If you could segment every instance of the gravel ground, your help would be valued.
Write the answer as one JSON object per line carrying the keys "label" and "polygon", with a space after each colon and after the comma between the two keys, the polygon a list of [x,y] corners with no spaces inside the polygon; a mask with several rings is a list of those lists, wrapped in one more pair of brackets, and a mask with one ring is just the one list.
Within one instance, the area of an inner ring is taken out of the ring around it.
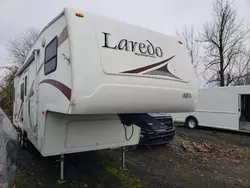
{"label": "gravel ground", "polygon": [[241,187],[250,188],[250,135],[246,134],[210,129],[204,129],[192,130],[179,126],[175,128],[177,134],[172,144],[165,146],[149,147],[145,146],[128,148],[127,157],[127,170],[120,170],[121,158],[120,150],[106,150],[68,155],[65,158],[65,175],[67,180],[65,184],[56,184],[59,177],[59,162],[55,161],[59,157],[52,157],[44,158],[31,146],[27,151],[19,149],[18,151],[17,166],[18,172],[15,179],[16,188],[36,188],[43,187],[47,188],[86,187],[100,188],[105,187],[110,188],[114,187],[129,188],[140,188],[144,187],[157,188],[165,187],[170,188],[174,187],[187,188],[199,187],[234,188]]}

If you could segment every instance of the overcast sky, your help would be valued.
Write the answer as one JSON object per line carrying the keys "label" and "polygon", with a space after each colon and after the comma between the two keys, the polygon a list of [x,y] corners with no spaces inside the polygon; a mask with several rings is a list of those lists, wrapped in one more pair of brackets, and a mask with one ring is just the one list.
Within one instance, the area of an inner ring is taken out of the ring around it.
{"label": "overcast sky", "polygon": [[[75,8],[84,11],[101,15],[145,27],[168,34],[174,35],[176,30],[186,26],[194,25],[195,29],[200,29],[203,23],[211,19],[212,6],[213,0],[0,0],[0,64],[4,64],[7,63],[7,54],[5,50],[6,43],[12,38],[31,27],[41,29],[66,7]],[[243,18],[250,24],[250,0],[235,0],[235,5],[238,11],[239,15]]]}

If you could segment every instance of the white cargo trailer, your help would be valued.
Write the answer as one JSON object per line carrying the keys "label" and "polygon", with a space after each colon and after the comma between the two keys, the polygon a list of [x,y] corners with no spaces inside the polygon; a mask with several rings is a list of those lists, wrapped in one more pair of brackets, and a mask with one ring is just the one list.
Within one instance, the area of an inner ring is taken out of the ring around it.
{"label": "white cargo trailer", "polygon": [[175,122],[184,122],[190,128],[196,128],[197,126],[201,126],[232,130],[239,131],[250,132],[250,86],[235,86],[231,87],[223,87],[213,88],[199,89],[198,94],[198,98],[195,112],[191,113],[175,113],[171,114]]}
{"label": "white cargo trailer", "polygon": [[193,67],[189,60],[187,51],[177,38],[169,36],[146,29],[83,12],[66,8],[63,12],[54,19],[43,29],[31,50],[24,64],[18,71],[14,81],[15,93],[13,123],[18,127],[20,144],[25,146],[27,138],[40,151],[43,156],[47,156],[125,146],[138,144],[140,136],[140,128],[134,125],[134,122],[129,121],[129,114],[137,113],[160,112],[164,111],[169,112],[193,111],[195,107],[194,101],[197,96],[196,80]]}

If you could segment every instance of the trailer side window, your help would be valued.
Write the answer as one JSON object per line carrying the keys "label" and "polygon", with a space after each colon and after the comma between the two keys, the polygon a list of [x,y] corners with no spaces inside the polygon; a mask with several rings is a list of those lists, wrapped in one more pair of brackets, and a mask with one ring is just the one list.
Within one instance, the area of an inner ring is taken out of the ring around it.
{"label": "trailer side window", "polygon": [[27,93],[27,76],[25,76],[25,85],[24,94],[26,97]]}
{"label": "trailer side window", "polygon": [[21,84],[20,93],[20,98],[23,103],[24,99],[24,83]]}
{"label": "trailer side window", "polygon": [[58,38],[56,37],[46,46],[45,50],[45,54],[44,71],[45,75],[47,75],[55,71],[57,67],[57,52]]}

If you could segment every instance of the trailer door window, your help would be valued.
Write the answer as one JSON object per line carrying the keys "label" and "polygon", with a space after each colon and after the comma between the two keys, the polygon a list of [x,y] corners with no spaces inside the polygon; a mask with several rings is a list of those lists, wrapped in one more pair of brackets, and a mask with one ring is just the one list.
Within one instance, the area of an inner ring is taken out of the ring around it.
{"label": "trailer door window", "polygon": [[47,75],[55,71],[57,67],[57,48],[58,40],[56,36],[46,47],[45,50],[45,58],[44,71],[45,75]]}

